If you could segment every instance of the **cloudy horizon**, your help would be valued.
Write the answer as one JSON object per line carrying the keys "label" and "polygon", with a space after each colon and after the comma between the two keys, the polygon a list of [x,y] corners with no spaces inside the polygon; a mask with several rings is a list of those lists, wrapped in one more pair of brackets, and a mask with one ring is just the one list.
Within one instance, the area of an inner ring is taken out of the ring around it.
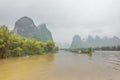
{"label": "cloudy horizon", "polygon": [[6,25],[11,29],[15,28],[14,27],[15,22],[20,18],[24,16],[27,16],[31,18],[34,22],[36,26],[40,24],[41,23],[46,23],[48,28],[52,33],[55,42],[62,43],[71,43],[72,39],[72,38],[75,34],[79,34],[82,38],[86,38],[89,34],[90,35],[96,36],[97,35],[101,37],[107,36],[110,37],[116,36],[120,37],[120,14],[120,0],[0,0],[0,25]]}

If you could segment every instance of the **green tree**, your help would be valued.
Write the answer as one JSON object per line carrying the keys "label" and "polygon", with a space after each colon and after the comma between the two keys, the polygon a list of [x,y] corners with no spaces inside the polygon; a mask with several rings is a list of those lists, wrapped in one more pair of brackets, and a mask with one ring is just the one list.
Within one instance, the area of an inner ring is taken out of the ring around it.
{"label": "green tree", "polygon": [[16,48],[14,48],[13,53],[14,51],[14,56],[21,56],[22,54],[22,48],[18,47]]}
{"label": "green tree", "polygon": [[11,35],[11,34],[6,26],[1,26],[0,29],[0,57],[3,58],[4,58],[9,56],[9,47],[10,43],[9,39]]}
{"label": "green tree", "polygon": [[51,52],[55,51],[56,48],[54,42],[52,41],[46,41],[44,44],[44,48],[46,52]]}
{"label": "green tree", "polygon": [[0,26],[0,58],[6,58],[10,56],[21,56],[25,54],[27,55],[42,54],[46,52],[52,52],[57,50],[58,49],[55,45],[53,41],[51,41],[41,42],[33,39],[29,39],[22,37],[19,36],[14,34],[11,32],[9,30],[6,26]]}

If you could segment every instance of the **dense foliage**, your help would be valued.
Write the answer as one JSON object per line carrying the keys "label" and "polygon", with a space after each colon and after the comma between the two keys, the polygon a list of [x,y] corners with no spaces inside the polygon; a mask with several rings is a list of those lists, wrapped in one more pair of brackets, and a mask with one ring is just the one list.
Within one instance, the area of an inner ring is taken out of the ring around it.
{"label": "dense foliage", "polygon": [[33,39],[29,39],[22,37],[19,36],[14,34],[11,32],[9,30],[6,26],[0,26],[0,58],[5,58],[9,57],[13,56],[11,57],[18,56],[30,55],[37,54],[41,54],[49,52],[53,52],[57,50],[58,49],[55,45],[53,41],[51,41],[41,42]]}
{"label": "dense foliage", "polygon": [[89,49],[85,49],[81,50],[81,53],[85,53],[90,54],[94,51],[93,50],[92,48],[87,48]]}

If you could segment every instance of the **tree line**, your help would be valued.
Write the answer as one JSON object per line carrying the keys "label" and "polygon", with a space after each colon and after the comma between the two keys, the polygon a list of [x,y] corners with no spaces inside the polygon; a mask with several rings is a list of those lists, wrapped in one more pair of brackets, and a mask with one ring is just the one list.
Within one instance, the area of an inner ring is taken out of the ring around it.
{"label": "tree line", "polygon": [[38,41],[34,39],[30,39],[23,37],[20,36],[12,33],[8,28],[7,26],[0,26],[0,58],[14,57],[27,55],[42,54],[50,52],[53,52],[58,50],[58,49],[57,45],[56,47],[53,41],[48,41],[44,42]]}
{"label": "tree line", "polygon": [[106,47],[102,47],[98,48],[100,47],[94,48],[94,50],[107,50],[116,51],[120,51],[120,46],[104,46]]}

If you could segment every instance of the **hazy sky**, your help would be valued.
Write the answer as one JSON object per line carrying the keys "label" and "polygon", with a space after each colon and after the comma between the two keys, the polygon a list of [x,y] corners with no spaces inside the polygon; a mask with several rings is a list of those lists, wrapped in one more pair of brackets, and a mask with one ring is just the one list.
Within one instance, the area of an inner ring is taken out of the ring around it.
{"label": "hazy sky", "polygon": [[47,23],[48,27],[51,31],[53,35],[54,40],[57,42],[66,42],[71,43],[72,38],[75,34],[79,34],[82,38],[86,38],[89,35],[94,35],[92,36],[98,35],[102,37],[103,36],[110,36],[110,37],[115,35],[119,37],[120,37],[120,0],[0,0],[0,24],[3,25],[5,24],[9,26],[9,27],[11,30],[14,26],[16,20],[24,16],[27,16],[33,19],[36,25],[38,25],[41,23]]}

